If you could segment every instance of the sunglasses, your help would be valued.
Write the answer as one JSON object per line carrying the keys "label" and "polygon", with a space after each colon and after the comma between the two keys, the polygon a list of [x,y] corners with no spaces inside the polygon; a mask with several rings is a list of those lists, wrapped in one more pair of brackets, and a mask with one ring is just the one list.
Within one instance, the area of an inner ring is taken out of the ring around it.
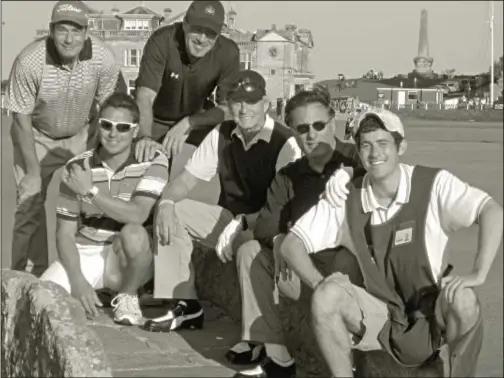
{"label": "sunglasses", "polygon": [[100,118],[98,122],[101,128],[107,131],[111,131],[114,126],[118,132],[123,133],[127,132],[134,128],[138,126],[138,124],[126,122],[116,122],[112,121],[102,118]]}
{"label": "sunglasses", "polygon": [[241,80],[237,83],[231,88],[231,92],[236,92],[240,87],[243,88],[244,91],[248,93],[258,90],[257,86],[249,81],[248,79],[244,79],[246,80]]}
{"label": "sunglasses", "polygon": [[326,126],[332,119],[334,117],[330,117],[326,122],[322,121],[317,121],[310,124],[309,123],[303,124],[301,124],[295,127],[296,131],[300,134],[302,135],[308,133],[310,129],[310,125],[315,130],[318,132],[322,131]]}

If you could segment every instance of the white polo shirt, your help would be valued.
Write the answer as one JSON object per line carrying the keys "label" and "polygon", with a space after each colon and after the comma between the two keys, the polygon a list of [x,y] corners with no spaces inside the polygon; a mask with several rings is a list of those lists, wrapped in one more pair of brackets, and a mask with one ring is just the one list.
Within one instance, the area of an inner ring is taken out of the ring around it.
{"label": "white polo shirt", "polygon": [[[219,162],[219,156],[218,149],[220,130],[220,125],[211,130],[186,164],[185,169],[194,176],[205,181],[209,181],[217,174]],[[302,156],[302,152],[297,143],[294,137],[290,137],[281,149],[277,158],[276,167],[277,172],[286,165],[296,160]],[[256,136],[247,144],[238,126],[230,133],[237,136],[243,144],[245,150],[249,149],[261,139],[268,143],[270,142],[275,122],[269,115],[266,115],[266,120],[264,126]]]}
{"label": "white polo shirt", "polygon": [[[436,280],[440,280],[443,258],[449,235],[458,230],[469,227],[478,219],[481,209],[491,197],[486,193],[462,181],[452,174],[445,170],[441,170],[435,178],[430,195],[429,207],[427,211],[425,227],[425,245],[433,276]],[[340,245],[344,245],[354,250],[346,220],[346,206],[334,207],[326,200],[322,199],[304,215],[297,222],[290,231],[301,239],[308,253],[312,253]],[[374,195],[368,175],[364,176],[363,187],[361,191],[361,200],[363,211],[371,214],[371,225],[379,225],[391,219],[401,208],[403,204],[408,203],[410,195],[412,175],[415,167],[410,165],[400,164],[401,175],[398,191],[395,199],[388,208],[379,205]]]}

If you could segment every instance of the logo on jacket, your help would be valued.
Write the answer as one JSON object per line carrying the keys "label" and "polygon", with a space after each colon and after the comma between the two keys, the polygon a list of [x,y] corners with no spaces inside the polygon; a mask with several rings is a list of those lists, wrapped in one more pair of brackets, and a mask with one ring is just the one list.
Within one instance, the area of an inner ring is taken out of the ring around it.
{"label": "logo on jacket", "polygon": [[400,230],[399,230],[395,232],[394,242],[394,246],[397,246],[407,244],[412,242],[413,240],[413,229],[412,227],[404,229]]}
{"label": "logo on jacket", "polygon": [[172,72],[170,76],[172,78],[178,79],[179,78],[179,74],[177,74],[173,72]]}

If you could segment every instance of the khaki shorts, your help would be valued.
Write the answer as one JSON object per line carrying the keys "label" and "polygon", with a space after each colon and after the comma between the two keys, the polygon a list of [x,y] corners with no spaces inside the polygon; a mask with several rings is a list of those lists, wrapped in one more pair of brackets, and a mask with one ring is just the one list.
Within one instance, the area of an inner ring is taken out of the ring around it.
{"label": "khaki shorts", "polygon": [[[351,335],[352,343],[352,348],[357,350],[364,351],[383,350],[378,338],[379,334],[388,320],[389,316],[389,312],[387,306],[384,302],[370,294],[364,289],[358,286],[352,285],[357,301],[362,313],[362,324],[365,328],[363,337],[359,340],[355,335]],[[436,324],[435,328],[440,332],[445,329],[445,322],[442,315],[440,301],[441,296],[438,296],[435,306],[435,314]]]}

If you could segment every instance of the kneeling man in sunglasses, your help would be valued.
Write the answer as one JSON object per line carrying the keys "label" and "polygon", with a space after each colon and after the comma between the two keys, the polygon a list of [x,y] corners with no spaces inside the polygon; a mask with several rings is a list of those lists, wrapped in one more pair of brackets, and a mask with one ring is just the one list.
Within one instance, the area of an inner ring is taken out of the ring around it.
{"label": "kneeling man in sunglasses", "polygon": [[137,289],[153,277],[151,237],[154,205],[161,195],[168,180],[168,159],[161,152],[157,152],[151,161],[140,163],[135,157],[134,139],[138,134],[139,111],[137,104],[129,95],[116,93],[108,98],[102,106],[100,113],[97,147],[69,160],[62,173],[57,210],[56,244],[59,258],[44,273],[40,279],[57,283],[81,302],[89,317],[98,315],[96,306],[102,306],[96,294],[95,289],[107,288],[119,292],[112,302],[114,310],[114,321],[121,324],[134,325],[141,323],[142,317],[137,296]]}

